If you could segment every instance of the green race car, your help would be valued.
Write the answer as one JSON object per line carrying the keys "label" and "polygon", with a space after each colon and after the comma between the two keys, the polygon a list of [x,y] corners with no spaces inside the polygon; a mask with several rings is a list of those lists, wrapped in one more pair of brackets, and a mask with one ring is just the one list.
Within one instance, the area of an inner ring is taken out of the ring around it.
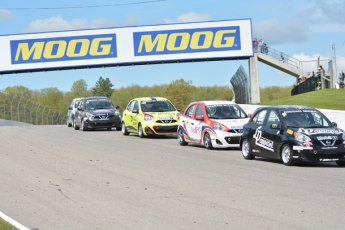
{"label": "green race car", "polygon": [[179,122],[180,110],[175,108],[175,107],[168,99],[161,97],[143,97],[137,98],[131,100],[124,111],[121,122],[122,124],[122,131],[123,135],[129,135],[130,133],[134,133],[139,135],[139,137],[144,137],[150,135],[162,135],[177,134],[177,130]]}

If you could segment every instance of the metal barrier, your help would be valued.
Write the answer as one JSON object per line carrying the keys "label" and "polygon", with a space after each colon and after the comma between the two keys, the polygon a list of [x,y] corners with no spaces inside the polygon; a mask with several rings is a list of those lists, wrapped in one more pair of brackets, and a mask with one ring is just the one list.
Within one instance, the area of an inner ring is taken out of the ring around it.
{"label": "metal barrier", "polygon": [[20,122],[29,123],[35,125],[61,125],[67,123],[67,115],[65,114],[63,115],[57,112],[44,107],[37,102],[26,99],[22,96],[19,97],[14,95],[9,94],[5,94],[1,93],[0,96],[0,119],[16,121]]}
{"label": "metal barrier", "polygon": [[315,79],[314,77],[310,77],[303,82],[295,86],[291,91],[291,96],[292,96],[303,93],[314,91],[316,90],[316,86]]}

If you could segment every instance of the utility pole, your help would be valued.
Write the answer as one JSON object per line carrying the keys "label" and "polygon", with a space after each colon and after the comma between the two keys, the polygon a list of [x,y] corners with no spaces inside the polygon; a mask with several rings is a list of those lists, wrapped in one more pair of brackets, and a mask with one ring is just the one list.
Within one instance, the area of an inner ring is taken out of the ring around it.
{"label": "utility pole", "polygon": [[336,78],[338,73],[337,71],[336,58],[335,44],[333,42],[332,47],[334,58],[334,71],[335,69],[333,76],[334,81],[332,82],[336,82]]}

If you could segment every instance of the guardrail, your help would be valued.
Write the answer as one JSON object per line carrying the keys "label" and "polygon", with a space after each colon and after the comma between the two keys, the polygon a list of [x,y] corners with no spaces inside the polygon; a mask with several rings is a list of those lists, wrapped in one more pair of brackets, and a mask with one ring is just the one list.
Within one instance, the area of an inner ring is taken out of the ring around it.
{"label": "guardrail", "polygon": [[24,98],[24,96],[17,96],[9,94],[0,94],[0,119],[9,120],[27,123],[35,125],[59,125],[66,124],[67,120],[67,114],[61,114],[53,110],[49,109],[34,101]]}

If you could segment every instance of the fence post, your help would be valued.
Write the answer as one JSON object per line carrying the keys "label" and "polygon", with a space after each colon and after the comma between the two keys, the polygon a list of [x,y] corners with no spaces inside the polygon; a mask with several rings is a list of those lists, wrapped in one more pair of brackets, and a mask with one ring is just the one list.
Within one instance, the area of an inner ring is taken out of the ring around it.
{"label": "fence post", "polygon": [[20,103],[22,99],[22,95],[21,94],[17,107],[18,121],[20,121],[20,117],[19,108]]}
{"label": "fence post", "polygon": [[38,110],[40,106],[40,104],[39,104],[36,111],[36,125],[38,125]]}
{"label": "fence post", "polygon": [[53,119],[55,114],[55,110],[52,117],[52,126],[53,124]]}
{"label": "fence post", "polygon": [[26,102],[24,106],[24,120],[26,124],[26,106],[28,102],[28,100],[26,100]]}
{"label": "fence post", "polygon": [[6,100],[8,95],[6,94],[5,93],[4,107],[4,120],[6,120]]}
{"label": "fence post", "polygon": [[43,122],[43,118],[45,107],[44,107],[42,111],[42,126],[44,123]]}
{"label": "fence post", "polygon": [[60,112],[57,118],[57,121],[56,122],[58,126],[59,116],[60,118]]}
{"label": "fence post", "polygon": [[47,126],[48,124],[48,119],[50,111],[49,109],[47,116]]}
{"label": "fence post", "polygon": [[11,115],[10,120],[12,120],[12,107],[13,101],[15,97],[14,95],[13,95],[11,103],[11,107],[10,105],[11,109]]}
{"label": "fence post", "polygon": [[35,103],[36,102],[33,102],[30,108],[30,118],[31,124],[33,124],[32,117],[32,108]]}

